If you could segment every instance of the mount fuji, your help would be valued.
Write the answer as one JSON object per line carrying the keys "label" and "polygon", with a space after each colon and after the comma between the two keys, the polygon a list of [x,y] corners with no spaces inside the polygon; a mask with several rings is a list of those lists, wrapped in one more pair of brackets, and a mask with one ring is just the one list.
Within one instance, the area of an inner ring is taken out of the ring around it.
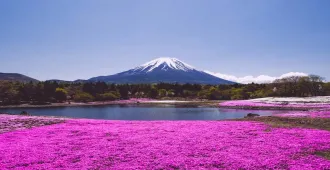
{"label": "mount fuji", "polygon": [[205,72],[200,71],[189,65],[175,58],[158,58],[148,62],[142,65],[126,71],[117,74],[106,76],[101,76],[92,78],[88,80],[94,82],[99,81],[111,83],[120,83],[118,84],[127,83],[131,84],[146,83],[157,83],[161,82],[168,83],[181,83],[204,84],[235,84],[235,82],[230,81],[219,78]]}

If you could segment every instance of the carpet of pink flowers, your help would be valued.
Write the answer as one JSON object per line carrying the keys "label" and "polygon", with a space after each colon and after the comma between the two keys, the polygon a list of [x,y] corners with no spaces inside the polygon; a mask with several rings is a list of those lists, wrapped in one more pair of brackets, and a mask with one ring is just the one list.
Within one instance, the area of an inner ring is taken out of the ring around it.
{"label": "carpet of pink flowers", "polygon": [[330,132],[321,130],[296,128],[272,128],[262,123],[243,121],[114,121],[92,120],[67,120],[63,123],[13,131],[0,134],[0,169],[298,169],[330,169],[330,161],[313,153],[317,151],[330,150]]}

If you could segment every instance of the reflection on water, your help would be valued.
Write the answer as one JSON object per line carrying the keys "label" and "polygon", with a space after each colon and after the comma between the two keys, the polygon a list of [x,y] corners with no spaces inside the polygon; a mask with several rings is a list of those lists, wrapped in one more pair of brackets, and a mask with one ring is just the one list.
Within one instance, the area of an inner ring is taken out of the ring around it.
{"label": "reflection on water", "polygon": [[62,116],[78,118],[104,119],[119,120],[218,120],[239,118],[243,118],[246,114],[251,113],[256,113],[262,116],[267,116],[281,113],[285,113],[289,111],[260,110],[244,110],[232,109],[214,108],[192,107],[174,107],[173,105],[154,106],[146,106],[124,105],[110,105],[108,106],[90,106],[68,107],[59,107],[37,108],[26,108],[4,109],[0,109],[0,112],[10,113],[13,114],[17,114],[24,110],[34,115]]}

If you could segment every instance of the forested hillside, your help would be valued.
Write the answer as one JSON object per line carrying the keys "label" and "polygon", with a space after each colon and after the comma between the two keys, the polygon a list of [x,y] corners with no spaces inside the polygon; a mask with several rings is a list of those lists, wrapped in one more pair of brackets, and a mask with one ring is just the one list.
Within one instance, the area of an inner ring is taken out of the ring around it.
{"label": "forested hillside", "polygon": [[72,83],[52,81],[40,82],[32,82],[27,83],[14,81],[0,81],[0,101],[1,105],[28,103],[33,104],[43,104],[70,101],[80,102],[101,101],[107,101],[132,98],[152,98],[156,99],[169,98],[206,99],[213,100],[229,100],[246,99],[276,96],[291,97],[296,96],[298,97],[311,96],[330,95],[330,83],[325,83],[320,76],[311,75],[307,77],[291,77],[277,80],[271,84],[253,84],[213,85],[185,84],[171,84],[167,83],[151,84],[123,84],[119,85],[113,84],[109,84],[102,82],[90,83]]}

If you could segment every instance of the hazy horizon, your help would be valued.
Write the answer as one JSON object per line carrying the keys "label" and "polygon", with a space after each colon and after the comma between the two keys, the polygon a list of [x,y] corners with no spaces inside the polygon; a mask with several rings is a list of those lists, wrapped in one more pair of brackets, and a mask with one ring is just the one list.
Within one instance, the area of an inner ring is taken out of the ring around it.
{"label": "hazy horizon", "polygon": [[263,1],[259,0],[245,1],[240,0],[232,1],[225,1],[211,0],[205,1],[193,0],[173,1],[175,0],[159,1],[144,0],[136,1],[96,1],[78,0],[66,1],[62,0],[54,1],[33,0],[29,1],[0,1],[0,21],[1,25],[0,34],[0,72],[9,73],[20,73],[40,80],[55,79],[67,80],[86,79],[97,76],[113,74],[127,70],[159,57],[172,57],[177,58],[203,71],[208,71],[243,81],[246,76],[254,80],[259,78],[280,77],[287,73],[316,74],[330,80],[330,69],[328,65],[330,61],[330,1],[322,0],[316,2],[307,0],[294,0],[290,1],[280,0]]}

